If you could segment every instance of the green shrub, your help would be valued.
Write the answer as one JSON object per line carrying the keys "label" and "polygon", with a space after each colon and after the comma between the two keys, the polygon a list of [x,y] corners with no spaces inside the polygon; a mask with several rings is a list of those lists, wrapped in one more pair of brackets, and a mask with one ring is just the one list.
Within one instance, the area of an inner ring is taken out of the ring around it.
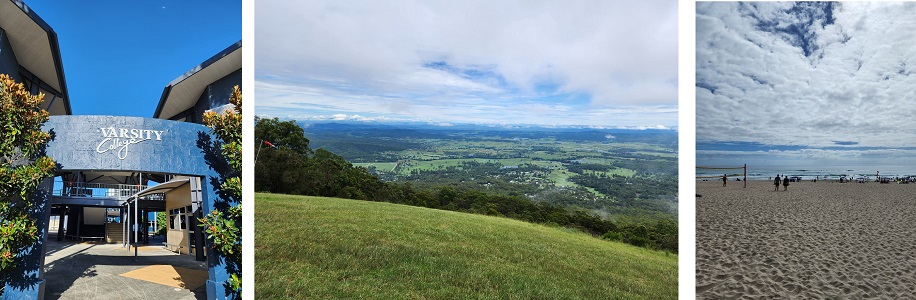
{"label": "green shrub", "polygon": [[621,242],[623,241],[623,237],[622,236],[619,232],[610,231],[601,236],[602,239],[608,240]]}

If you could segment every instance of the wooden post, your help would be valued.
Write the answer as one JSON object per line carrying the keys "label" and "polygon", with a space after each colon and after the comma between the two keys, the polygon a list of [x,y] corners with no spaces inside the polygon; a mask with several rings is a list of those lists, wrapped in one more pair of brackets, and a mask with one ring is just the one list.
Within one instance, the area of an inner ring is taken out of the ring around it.
{"label": "wooden post", "polygon": [[744,188],[748,187],[747,186],[747,166],[748,165],[744,164]]}

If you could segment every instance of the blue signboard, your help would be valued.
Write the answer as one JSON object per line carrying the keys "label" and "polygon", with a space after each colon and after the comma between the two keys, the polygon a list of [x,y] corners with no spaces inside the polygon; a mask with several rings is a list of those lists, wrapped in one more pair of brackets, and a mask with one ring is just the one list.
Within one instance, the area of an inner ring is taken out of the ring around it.
{"label": "blue signboard", "polygon": [[48,145],[47,154],[59,164],[62,170],[103,170],[175,174],[197,176],[206,175],[210,170],[206,163],[204,150],[199,147],[200,143],[211,139],[208,127],[198,124],[150,118],[115,116],[52,116],[42,129],[52,133],[53,139]]}

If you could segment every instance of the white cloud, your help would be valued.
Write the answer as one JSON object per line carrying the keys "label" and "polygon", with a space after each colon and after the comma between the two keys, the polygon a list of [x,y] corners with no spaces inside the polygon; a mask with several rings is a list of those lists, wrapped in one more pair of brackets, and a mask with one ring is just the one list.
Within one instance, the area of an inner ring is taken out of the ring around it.
{"label": "white cloud", "polygon": [[[508,109],[522,106],[534,116],[540,108],[549,122],[575,122],[556,115],[556,109],[577,110],[608,109],[649,105],[675,111],[658,119],[629,113],[629,120],[603,119],[613,125],[676,124],[677,86],[677,4],[671,1],[620,2],[616,1],[456,1],[438,2],[404,1],[260,1],[256,3],[256,69],[258,111],[262,106],[303,110],[296,104],[307,101],[315,104],[314,98],[327,98],[327,103],[345,107],[340,113],[361,112],[356,105],[375,113],[394,112],[421,118],[451,117],[444,121],[490,121],[511,119],[518,110],[508,110],[497,113],[484,109],[484,104]],[[565,94],[586,96],[586,101],[556,99],[537,105],[521,105],[523,99],[536,99]],[[442,107],[459,107],[469,103],[473,106],[464,113],[450,113]],[[449,68],[441,69],[424,66],[443,61]],[[291,88],[296,89],[296,97],[280,92]],[[261,86],[271,89],[262,94]]]}
{"label": "white cloud", "polygon": [[815,20],[812,27],[796,33],[810,36],[810,55],[785,33],[762,30],[761,24],[769,22],[782,29],[791,29],[791,24],[803,24],[807,15],[787,12],[786,6],[794,3],[737,3],[716,2],[697,4],[697,141],[732,141],[779,145],[834,146],[836,141],[858,142],[860,146],[879,147],[912,147],[916,132],[911,116],[916,115],[916,44],[916,6],[912,3],[840,3],[832,12],[836,23],[824,26],[826,19]]}

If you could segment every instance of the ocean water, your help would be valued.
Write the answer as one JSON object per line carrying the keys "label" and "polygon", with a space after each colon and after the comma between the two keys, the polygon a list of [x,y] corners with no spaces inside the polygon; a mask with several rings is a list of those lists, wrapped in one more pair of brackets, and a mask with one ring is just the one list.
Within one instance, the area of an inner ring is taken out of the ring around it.
{"label": "ocean water", "polygon": [[[747,176],[748,180],[768,180],[777,175],[800,176],[804,180],[812,180],[816,178],[832,180],[836,180],[843,176],[850,178],[866,177],[870,180],[874,180],[879,173],[881,177],[895,177],[916,176],[916,166],[756,166],[748,165]],[[742,174],[744,170],[738,169],[720,170],[696,169],[696,176],[721,176],[728,173],[730,180],[736,174]],[[713,177],[708,180],[718,180]]]}

